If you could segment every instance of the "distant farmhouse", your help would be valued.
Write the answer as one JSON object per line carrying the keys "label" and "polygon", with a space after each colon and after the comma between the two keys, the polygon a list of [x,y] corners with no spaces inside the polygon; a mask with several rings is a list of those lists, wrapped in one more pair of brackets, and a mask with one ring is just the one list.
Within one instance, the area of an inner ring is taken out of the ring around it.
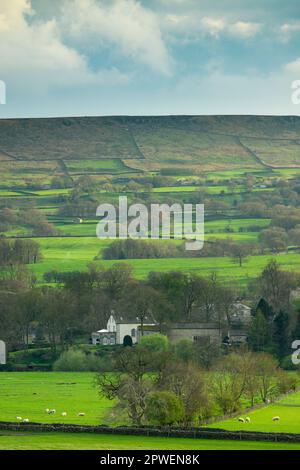
{"label": "distant farmhouse", "polygon": [[[171,341],[177,341],[183,339],[189,339],[195,343],[199,343],[204,345],[213,343],[218,344],[224,343],[237,345],[247,342],[247,330],[251,320],[251,308],[239,302],[235,302],[232,306],[230,325],[228,329],[221,328],[217,322],[195,321],[188,321],[169,324],[168,335]],[[137,344],[142,336],[149,335],[159,331],[158,326],[153,317],[149,315],[143,319],[143,325],[139,318],[131,318],[119,315],[112,311],[107,323],[107,328],[92,333],[91,338],[92,345],[122,345],[125,337],[131,337],[132,343]]]}
{"label": "distant farmhouse", "polygon": [[155,320],[150,315],[143,318],[143,326],[138,318],[131,318],[118,315],[114,312],[112,312],[108,320],[106,329],[103,329],[96,332],[92,333],[91,337],[93,345],[108,345],[123,344],[124,338],[127,336],[131,337],[133,344],[138,343],[142,335],[152,334],[153,332],[157,332],[158,330]]}

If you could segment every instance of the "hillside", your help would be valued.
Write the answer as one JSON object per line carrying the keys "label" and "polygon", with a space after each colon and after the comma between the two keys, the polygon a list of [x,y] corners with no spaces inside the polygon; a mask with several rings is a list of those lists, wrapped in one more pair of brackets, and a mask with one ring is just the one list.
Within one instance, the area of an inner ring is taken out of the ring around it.
{"label": "hillside", "polygon": [[42,161],[52,161],[51,167],[64,167],[65,161],[102,160],[118,159],[121,165],[140,171],[157,171],[163,168],[186,168],[196,171],[208,171],[243,168],[281,167],[292,168],[300,167],[300,117],[236,116],[166,116],[164,117],[96,117],[0,120],[0,159],[4,172],[9,162],[18,161],[21,169],[27,160]]}

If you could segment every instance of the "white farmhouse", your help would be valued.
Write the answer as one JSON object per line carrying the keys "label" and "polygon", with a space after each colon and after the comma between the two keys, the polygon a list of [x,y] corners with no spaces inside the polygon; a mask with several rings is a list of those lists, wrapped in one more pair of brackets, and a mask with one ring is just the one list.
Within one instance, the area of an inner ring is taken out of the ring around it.
{"label": "white farmhouse", "polygon": [[[137,317],[133,318],[129,318],[112,312],[107,323],[107,328],[93,333],[91,336],[93,345],[106,345],[123,344],[124,339],[126,336],[130,336],[133,344],[138,342],[142,334],[141,330],[142,328],[141,320]],[[151,332],[156,332],[156,324],[151,315],[144,317],[143,324],[144,334],[151,334]]]}
{"label": "white farmhouse", "polygon": [[5,365],[6,363],[6,345],[4,341],[0,340],[0,365]]}

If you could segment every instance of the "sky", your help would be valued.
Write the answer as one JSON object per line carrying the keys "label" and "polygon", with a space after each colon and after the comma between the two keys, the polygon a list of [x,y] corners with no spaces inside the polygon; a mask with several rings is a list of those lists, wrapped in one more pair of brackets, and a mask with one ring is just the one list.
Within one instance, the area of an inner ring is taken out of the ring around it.
{"label": "sky", "polygon": [[225,114],[300,115],[300,105],[292,102],[292,83],[300,78],[300,0],[72,0],[0,0],[0,86],[0,103],[4,81],[6,88],[6,103],[0,105],[0,118],[64,116],[120,115]]}

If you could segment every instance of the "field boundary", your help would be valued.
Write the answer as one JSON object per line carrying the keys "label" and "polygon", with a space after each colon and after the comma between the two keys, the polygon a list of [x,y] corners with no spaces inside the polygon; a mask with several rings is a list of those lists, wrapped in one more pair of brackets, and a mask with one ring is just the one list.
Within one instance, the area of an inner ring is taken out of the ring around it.
{"label": "field boundary", "polygon": [[125,435],[136,435],[150,437],[164,437],[185,438],[204,439],[221,440],[279,442],[300,443],[300,434],[286,433],[270,433],[247,431],[228,431],[223,429],[191,428],[178,428],[136,427],[125,426],[121,427],[97,426],[69,425],[63,424],[19,423],[4,422],[0,422],[0,431],[11,431],[16,432],[20,431],[45,432],[84,433]]}

